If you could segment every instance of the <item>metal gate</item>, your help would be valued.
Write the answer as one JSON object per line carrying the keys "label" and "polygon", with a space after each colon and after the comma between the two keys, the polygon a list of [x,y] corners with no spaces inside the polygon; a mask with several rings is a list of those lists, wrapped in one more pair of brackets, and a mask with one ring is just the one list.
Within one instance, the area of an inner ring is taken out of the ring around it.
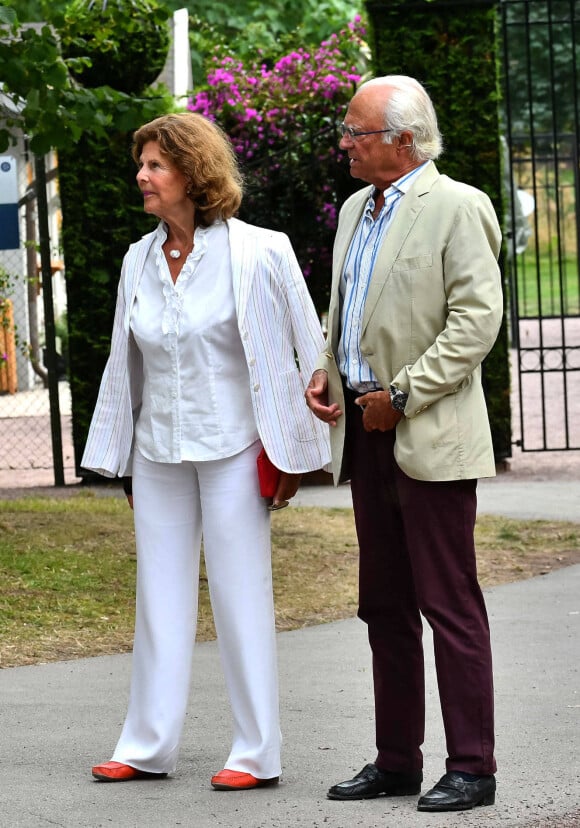
{"label": "metal gate", "polygon": [[503,49],[504,123],[508,201],[510,208],[508,259],[513,376],[518,385],[520,438],[515,441],[525,451],[580,449],[580,182],[579,149],[580,127],[580,2],[576,0],[500,0]]}

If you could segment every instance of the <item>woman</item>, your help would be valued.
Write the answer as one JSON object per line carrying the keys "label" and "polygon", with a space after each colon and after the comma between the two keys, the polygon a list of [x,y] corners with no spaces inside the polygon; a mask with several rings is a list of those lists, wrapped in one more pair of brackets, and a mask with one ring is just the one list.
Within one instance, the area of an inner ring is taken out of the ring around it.
{"label": "woman", "polygon": [[[186,710],[197,613],[199,557],[202,537],[214,619],[233,718],[233,744],[223,770],[212,777],[211,784],[219,790],[245,789],[277,783],[281,770],[275,632],[271,573],[269,508],[281,508],[297,491],[301,474],[329,463],[328,433],[307,409],[302,396],[323,341],[320,325],[287,236],[233,219],[241,201],[241,178],[229,140],[216,125],[196,113],[163,115],[135,132],[133,151],[145,211],[161,219],[157,229],[129,247],[122,269],[110,352],[81,465],[106,476],[131,477],[138,564],[135,637],[129,709],[112,761],[92,768],[95,779],[113,781],[163,777],[175,769]],[[260,497],[256,461],[262,446],[281,473],[272,502]]]}

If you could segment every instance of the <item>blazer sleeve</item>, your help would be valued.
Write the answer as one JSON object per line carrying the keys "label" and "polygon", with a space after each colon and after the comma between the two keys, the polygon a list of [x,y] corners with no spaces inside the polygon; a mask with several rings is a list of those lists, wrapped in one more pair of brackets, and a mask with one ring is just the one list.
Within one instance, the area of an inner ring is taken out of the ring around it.
{"label": "blazer sleeve", "polygon": [[304,277],[289,239],[284,236],[285,243],[283,253],[283,272],[285,279],[288,308],[290,315],[293,337],[293,342],[301,375],[306,387],[316,364],[320,352],[324,345],[324,338],[319,320],[311,297],[308,291]]}
{"label": "blazer sleeve", "polygon": [[433,342],[413,364],[404,366],[391,381],[409,394],[405,413],[406,417],[413,417],[447,394],[456,392],[491,350],[497,336],[503,316],[503,297],[500,272],[497,260],[501,242],[501,232],[492,204],[486,195],[478,191],[473,191],[458,204],[452,223],[452,228],[442,254],[444,287],[447,304],[445,325]]}
{"label": "blazer sleeve", "polygon": [[248,362],[254,410],[259,435],[272,462],[284,471],[297,473],[316,470],[327,465],[330,458],[328,426],[315,418],[306,405],[304,393],[324,341],[319,320],[289,238],[282,233],[255,228],[249,230],[244,241],[246,247],[252,234],[256,237],[257,260],[252,269],[251,288],[248,303],[240,321],[242,338]]}
{"label": "blazer sleeve", "polygon": [[128,371],[128,335],[125,329],[126,301],[126,259],[125,259],[118,288],[110,351],[101,382],[85,448],[80,466],[108,477],[113,477],[124,473],[129,457],[133,426]]}

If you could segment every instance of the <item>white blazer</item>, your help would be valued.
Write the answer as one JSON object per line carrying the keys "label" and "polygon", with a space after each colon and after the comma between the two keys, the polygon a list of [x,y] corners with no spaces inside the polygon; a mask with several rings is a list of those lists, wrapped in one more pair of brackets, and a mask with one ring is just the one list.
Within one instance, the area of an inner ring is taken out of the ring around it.
{"label": "white blazer", "polygon": [[[238,326],[248,367],[254,415],[260,439],[273,463],[283,471],[296,473],[316,470],[329,464],[330,458],[328,426],[314,417],[306,405],[304,394],[324,342],[319,321],[289,239],[285,234],[247,224],[237,219],[227,220]],[[156,233],[149,233],[130,247],[124,259],[118,290],[110,353],[102,379],[81,466],[108,477],[131,475],[134,426],[140,410],[143,381],[141,355],[130,333],[130,317],[146,258]]]}

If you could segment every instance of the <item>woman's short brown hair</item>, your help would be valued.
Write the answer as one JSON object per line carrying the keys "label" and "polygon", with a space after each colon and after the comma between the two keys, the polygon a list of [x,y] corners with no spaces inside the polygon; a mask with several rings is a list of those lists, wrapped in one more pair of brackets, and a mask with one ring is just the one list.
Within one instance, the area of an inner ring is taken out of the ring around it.
{"label": "woman's short brown hair", "polygon": [[188,182],[188,194],[196,207],[196,222],[203,226],[209,226],[219,219],[230,219],[239,208],[242,198],[243,180],[231,142],[223,130],[215,123],[197,113],[184,112],[162,116],[142,126],[134,133],[132,153],[135,162],[139,164],[144,145],[149,142],[158,142],[160,149],[182,173]]}

